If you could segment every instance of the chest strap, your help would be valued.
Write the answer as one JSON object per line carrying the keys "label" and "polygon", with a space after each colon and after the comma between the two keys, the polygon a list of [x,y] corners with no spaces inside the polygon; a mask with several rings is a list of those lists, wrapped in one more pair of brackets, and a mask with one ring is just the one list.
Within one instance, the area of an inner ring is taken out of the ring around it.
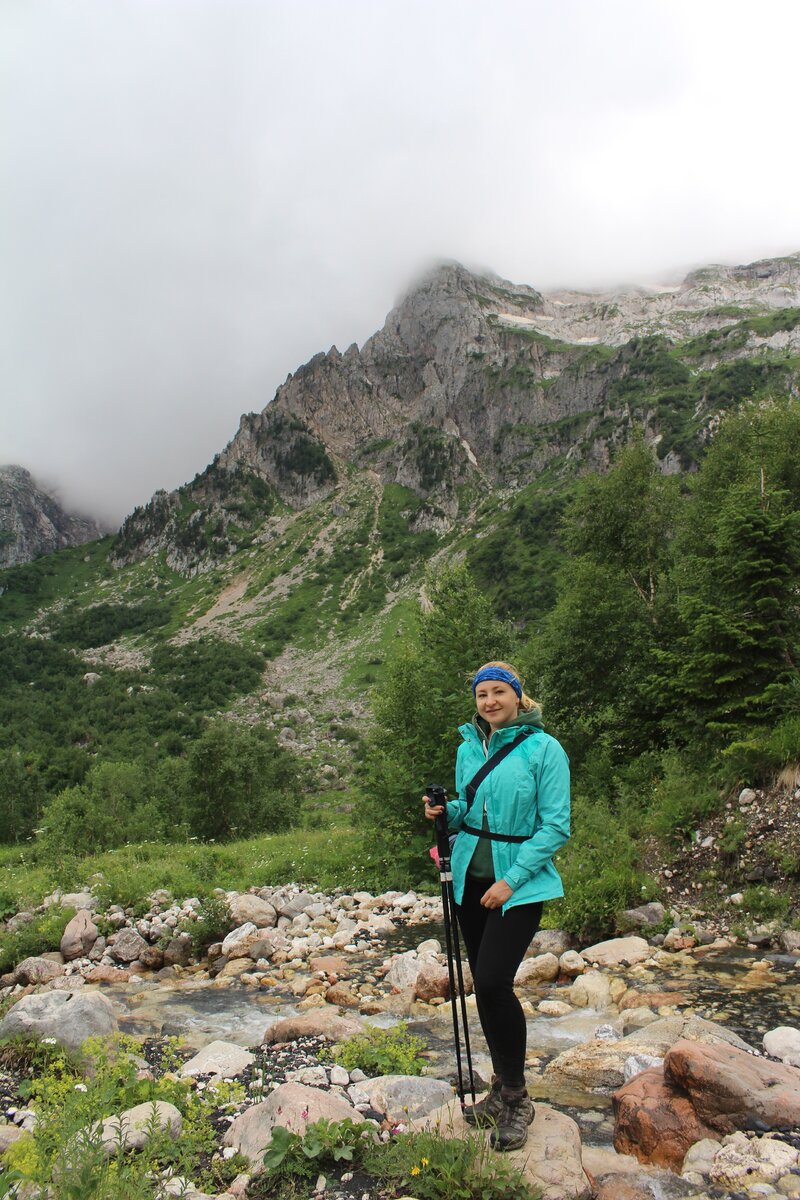
{"label": "chest strap", "polygon": [[461,830],[477,837],[485,838],[494,841],[499,841],[509,843],[521,843],[528,840],[533,835],[511,835],[493,832],[462,823]]}
{"label": "chest strap", "polygon": [[465,818],[471,808],[478,788],[485,778],[519,745],[534,731],[530,729],[523,729],[513,740],[489,757],[467,785],[465,791],[465,797],[467,806]]}

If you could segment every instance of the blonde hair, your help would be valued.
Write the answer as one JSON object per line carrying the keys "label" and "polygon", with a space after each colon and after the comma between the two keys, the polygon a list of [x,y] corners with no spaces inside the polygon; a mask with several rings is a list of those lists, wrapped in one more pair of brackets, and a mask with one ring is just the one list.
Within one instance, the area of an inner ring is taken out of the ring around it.
{"label": "blonde hair", "polygon": [[507,662],[498,660],[493,660],[485,663],[469,676],[469,680],[470,686],[475,675],[480,671],[488,667],[494,667],[502,669],[511,673],[518,679],[522,688],[522,695],[518,705],[522,711],[529,712],[536,710],[541,714],[541,707],[540,703],[527,695],[524,689],[524,681],[522,677],[515,667]]}

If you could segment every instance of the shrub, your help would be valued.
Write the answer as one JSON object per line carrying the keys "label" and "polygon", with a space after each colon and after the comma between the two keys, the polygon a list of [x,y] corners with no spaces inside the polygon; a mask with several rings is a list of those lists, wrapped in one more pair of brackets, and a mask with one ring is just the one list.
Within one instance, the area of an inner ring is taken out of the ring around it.
{"label": "shrub", "polygon": [[340,1064],[349,1071],[359,1069],[369,1076],[392,1074],[420,1075],[425,1061],[419,1056],[425,1045],[425,1041],[411,1034],[403,1025],[387,1030],[373,1027],[342,1042],[326,1052],[327,1058]]}
{"label": "shrub", "polygon": [[64,930],[75,913],[74,909],[54,906],[42,914],[36,915],[32,921],[10,932],[4,930],[0,934],[0,973],[6,972],[28,957],[38,956],[44,953],[58,950]]}

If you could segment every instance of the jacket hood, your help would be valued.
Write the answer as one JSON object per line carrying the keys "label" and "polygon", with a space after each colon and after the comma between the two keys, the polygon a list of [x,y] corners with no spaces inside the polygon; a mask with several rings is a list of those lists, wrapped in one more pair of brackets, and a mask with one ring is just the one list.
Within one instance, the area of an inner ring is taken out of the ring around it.
{"label": "jacket hood", "polygon": [[[516,719],[501,728],[514,730],[516,733],[525,728],[532,728],[543,729],[541,710],[538,706],[528,711],[519,713]],[[472,717],[471,725],[482,742],[487,743],[491,734],[489,723],[476,712]],[[465,730],[470,726],[466,726],[461,728]]]}

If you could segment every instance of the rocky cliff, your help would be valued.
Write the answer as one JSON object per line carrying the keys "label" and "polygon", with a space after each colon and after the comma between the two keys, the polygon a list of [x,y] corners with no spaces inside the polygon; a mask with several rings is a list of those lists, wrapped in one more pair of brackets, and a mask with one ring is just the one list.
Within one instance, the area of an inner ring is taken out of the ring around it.
{"label": "rocky cliff", "polygon": [[673,286],[588,293],[560,291],[547,294],[491,276],[477,276],[456,263],[441,266],[408,293],[364,346],[319,353],[288,378],[262,412],[243,416],[237,433],[210,468],[179,494],[160,494],[126,521],[118,548],[118,562],[130,561],[156,549],[168,549],[176,566],[192,568],[206,553],[222,557],[231,547],[230,527],[264,519],[276,502],[300,509],[330,493],[346,473],[368,469],[384,483],[403,484],[425,500],[429,520],[452,521],[459,511],[462,485],[522,487],[555,461],[601,469],[635,423],[656,446],[665,472],[690,468],[719,411],[762,389],[795,379],[800,361],[800,255],[735,268],[706,267]]}
{"label": "rocky cliff", "polygon": [[28,471],[18,465],[0,466],[0,567],[12,566],[28,562],[42,555],[71,546],[80,545],[103,536],[103,531],[96,521],[65,512],[58,500],[37,484]]}

